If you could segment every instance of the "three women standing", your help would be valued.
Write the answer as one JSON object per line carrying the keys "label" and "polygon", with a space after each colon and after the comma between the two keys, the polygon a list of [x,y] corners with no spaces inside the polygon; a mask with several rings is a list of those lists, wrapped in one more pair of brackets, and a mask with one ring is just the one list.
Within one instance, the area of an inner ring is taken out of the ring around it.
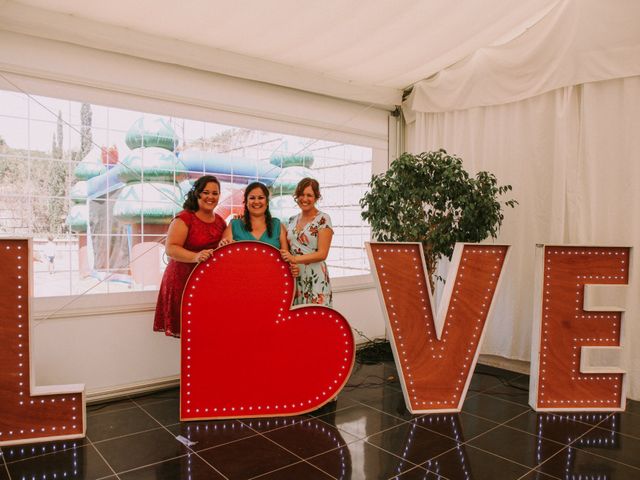
{"label": "three women standing", "polygon": [[259,182],[249,183],[244,194],[245,211],[242,218],[232,220],[229,226],[214,211],[220,198],[220,184],[215,176],[205,175],[197,180],[187,195],[182,211],[177,215],[169,226],[165,250],[170,259],[161,283],[154,320],[154,331],[164,331],[167,336],[179,337],[182,293],[190,274],[197,263],[207,260],[213,253],[214,249],[235,240],[261,241],[280,249],[283,259],[289,263],[296,282],[294,305],[315,304],[332,307],[332,292],[326,262],[334,231],[329,216],[317,209],[316,203],[320,197],[319,183],[314,179],[305,178],[297,185],[294,197],[302,212],[290,218],[286,228],[277,218],[272,218],[269,209],[269,192],[266,186]]}

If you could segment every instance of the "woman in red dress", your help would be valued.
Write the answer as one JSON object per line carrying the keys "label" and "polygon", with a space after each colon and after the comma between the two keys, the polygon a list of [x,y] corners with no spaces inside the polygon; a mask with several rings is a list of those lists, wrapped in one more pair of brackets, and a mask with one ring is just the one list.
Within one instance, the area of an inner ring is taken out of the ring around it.
{"label": "woman in red dress", "polygon": [[220,198],[220,183],[215,176],[205,175],[197,180],[188,194],[183,206],[184,210],[177,214],[171,223],[168,230],[165,251],[170,260],[163,277],[158,296],[153,329],[157,331],[164,331],[167,336],[180,337],[181,301],[184,288],[189,275],[197,263],[207,260],[218,246],[226,226],[225,220],[214,212]]}

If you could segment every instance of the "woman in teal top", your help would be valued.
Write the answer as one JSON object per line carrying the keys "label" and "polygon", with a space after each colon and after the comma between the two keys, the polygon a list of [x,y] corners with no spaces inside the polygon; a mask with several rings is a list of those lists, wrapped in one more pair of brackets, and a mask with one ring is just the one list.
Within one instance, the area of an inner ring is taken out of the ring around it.
{"label": "woman in teal top", "polygon": [[245,213],[242,218],[233,219],[224,231],[222,245],[235,241],[258,241],[269,244],[280,250],[289,251],[286,229],[277,218],[272,218],[269,208],[269,192],[266,186],[259,182],[253,182],[246,187],[244,194]]}

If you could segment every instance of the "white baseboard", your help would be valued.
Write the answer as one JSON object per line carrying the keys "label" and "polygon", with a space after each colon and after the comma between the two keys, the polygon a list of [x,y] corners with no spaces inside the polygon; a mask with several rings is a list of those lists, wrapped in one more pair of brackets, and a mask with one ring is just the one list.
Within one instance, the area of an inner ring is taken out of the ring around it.
{"label": "white baseboard", "polygon": [[477,363],[519,373],[528,375],[530,371],[530,362],[506,358],[501,356],[486,354],[480,354]]}
{"label": "white baseboard", "polygon": [[86,396],[87,404],[91,404],[100,403],[126,397],[150,393],[171,388],[179,387],[180,377],[179,379],[179,375],[132,384],[115,386],[87,391]]}

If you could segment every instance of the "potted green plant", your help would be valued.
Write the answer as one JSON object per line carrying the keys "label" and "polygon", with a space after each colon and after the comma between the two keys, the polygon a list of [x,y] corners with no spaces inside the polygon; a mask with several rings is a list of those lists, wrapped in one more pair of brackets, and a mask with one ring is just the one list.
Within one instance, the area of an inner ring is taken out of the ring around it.
{"label": "potted green plant", "polygon": [[512,189],[511,185],[498,185],[496,176],[483,170],[472,177],[465,170],[461,159],[442,150],[426,152],[415,155],[406,152],[393,162],[385,173],[373,176],[369,185],[370,189],[360,201],[362,218],[370,224],[373,235],[378,241],[401,242],[422,242],[432,290],[434,286],[433,276],[438,262],[442,257],[451,258],[456,242],[479,242],[488,237],[496,238],[504,217],[502,210],[503,205],[514,208],[518,201],[510,199],[500,203],[499,197]]}

